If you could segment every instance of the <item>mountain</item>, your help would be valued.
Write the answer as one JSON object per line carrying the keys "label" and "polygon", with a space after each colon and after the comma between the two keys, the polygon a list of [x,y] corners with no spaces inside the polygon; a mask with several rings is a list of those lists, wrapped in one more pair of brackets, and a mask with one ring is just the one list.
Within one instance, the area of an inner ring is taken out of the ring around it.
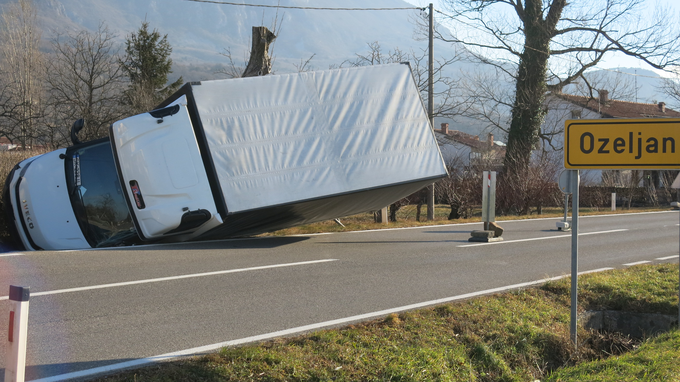
{"label": "mountain", "polygon": [[[136,31],[145,20],[162,34],[166,34],[173,49],[172,58],[175,63],[184,68],[206,65],[227,64],[227,59],[222,54],[227,48],[238,65],[247,61],[250,47],[251,27],[263,25],[275,30],[278,36],[272,49],[275,59],[274,69],[279,72],[297,71],[296,67],[314,55],[310,63],[315,69],[324,69],[354,58],[356,53],[366,52],[368,43],[378,41],[386,52],[397,47],[403,50],[427,49],[427,41],[414,39],[415,24],[421,13],[413,5],[401,0],[238,0],[230,2],[277,6],[328,8],[411,8],[411,10],[361,11],[342,11],[299,9],[282,9],[178,0],[34,0],[44,37],[48,39],[60,33],[82,29],[96,30],[102,22],[119,37],[121,44],[131,32]],[[453,54],[450,44],[437,43],[436,50],[442,56]],[[3,5],[14,0],[0,0]],[[206,78],[185,78],[190,81]]]}
{"label": "mountain", "polygon": [[[228,49],[237,65],[245,66],[250,51],[251,27],[263,25],[275,31],[278,36],[273,46],[274,71],[280,73],[295,72],[300,65],[312,57],[307,69],[326,69],[356,58],[357,53],[367,54],[369,43],[378,42],[384,54],[397,48],[418,53],[427,48],[427,41],[418,21],[424,20],[425,15],[411,4],[401,0],[215,0],[244,4],[261,4],[269,7],[257,7],[185,0],[32,0],[38,11],[39,23],[46,41],[58,35],[83,29],[95,31],[102,23],[117,35],[116,41],[122,45],[129,34],[138,30],[144,20],[152,27],[167,37],[173,49],[173,80],[182,75],[185,81],[191,81],[224,78],[218,71],[227,69],[228,59],[222,54]],[[601,88],[608,88],[613,99],[620,93],[623,100],[643,102],[663,101],[659,88],[662,80],[655,72],[624,68],[616,70],[630,74],[619,74],[611,70],[592,71],[600,77]],[[486,128],[486,123],[461,118],[456,121],[437,119],[435,129],[442,122],[451,122],[451,128],[478,135]],[[435,40],[435,57],[448,58],[466,51],[464,47]],[[448,76],[463,78],[469,70],[480,66],[458,61],[448,67]],[[408,10],[350,10],[276,9],[276,5],[304,8],[412,8]],[[17,0],[0,0],[1,7]],[[512,90],[512,85],[499,83],[499,87],[507,86]],[[611,92],[612,88],[624,90]]]}

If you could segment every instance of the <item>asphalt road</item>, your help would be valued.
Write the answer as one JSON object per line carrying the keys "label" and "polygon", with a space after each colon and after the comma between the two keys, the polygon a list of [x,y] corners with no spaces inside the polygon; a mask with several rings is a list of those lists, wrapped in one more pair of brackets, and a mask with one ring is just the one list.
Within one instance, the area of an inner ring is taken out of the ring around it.
{"label": "asphalt road", "polygon": [[[482,223],[281,238],[267,238],[102,250],[0,254],[0,333],[6,333],[9,304],[7,297],[10,284],[31,287],[27,379],[61,380],[70,373],[104,367],[162,355],[190,354],[223,346],[340,325],[385,314],[521,285],[570,274],[571,233],[555,230],[557,218],[502,222],[504,242],[480,245],[467,242],[471,230],[480,229]],[[678,262],[678,212],[580,217],[579,272],[624,267],[640,262]]]}

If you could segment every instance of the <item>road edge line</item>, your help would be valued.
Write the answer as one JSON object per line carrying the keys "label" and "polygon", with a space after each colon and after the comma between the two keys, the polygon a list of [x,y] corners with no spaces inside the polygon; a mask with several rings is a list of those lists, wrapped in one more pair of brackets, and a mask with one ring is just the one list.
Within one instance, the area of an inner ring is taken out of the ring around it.
{"label": "road edge line", "polygon": [[[534,286],[568,277],[570,275],[562,275],[529,282],[514,284],[507,286],[478,291],[445,298],[427,301],[348,317],[311,324],[233,340],[207,345],[192,348],[150,357],[89,369],[33,380],[33,382],[57,382],[86,377],[118,371],[169,360],[191,356],[197,356],[226,347],[248,344],[322,329],[329,328],[384,316],[395,313],[427,307],[486,295]],[[600,272],[615,269],[608,267],[580,272],[579,275]]]}

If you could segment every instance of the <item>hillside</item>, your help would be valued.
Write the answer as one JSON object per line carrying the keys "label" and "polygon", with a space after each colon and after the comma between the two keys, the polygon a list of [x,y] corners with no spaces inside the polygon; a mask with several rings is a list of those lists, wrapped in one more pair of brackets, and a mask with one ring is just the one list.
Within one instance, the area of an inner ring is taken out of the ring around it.
{"label": "hillside", "polygon": [[[402,51],[421,52],[428,47],[423,32],[416,24],[426,16],[418,9],[401,10],[341,11],[301,9],[282,9],[208,3],[184,0],[33,0],[38,12],[40,26],[46,41],[66,32],[83,29],[96,30],[102,22],[117,35],[117,41],[123,44],[127,35],[137,30],[144,20],[161,33],[167,35],[173,49],[172,58],[174,62],[172,80],[182,75],[186,81],[221,78],[229,60],[222,54],[229,50],[236,64],[244,66],[249,54],[252,26],[264,25],[277,31],[278,37],[273,46],[274,71],[280,73],[294,72],[305,61],[313,56],[307,68],[322,70],[356,58],[357,53],[368,53],[368,43],[379,42],[384,54],[399,47]],[[655,73],[639,69],[620,69],[634,75],[621,75],[609,70],[601,71],[603,88],[609,89],[613,98],[630,101],[647,102],[663,101],[665,97],[659,89],[661,82]],[[414,8],[413,4],[400,0],[231,0],[235,2],[271,6],[369,8]],[[448,58],[466,51],[463,46],[435,41],[435,54],[437,58]],[[447,74],[453,78],[464,78],[474,69],[481,69],[478,65],[460,61],[448,67]],[[458,129],[473,134],[479,134],[487,127],[485,123],[461,119],[457,121],[446,120]],[[622,80],[629,83],[624,92],[611,91]],[[0,0],[1,6],[16,0]],[[435,128],[443,120],[437,119]],[[496,132],[497,136],[502,139],[502,134]]]}
{"label": "hillside", "polygon": [[[405,50],[427,48],[427,41],[413,39],[420,10],[370,11],[338,11],[266,8],[194,2],[185,0],[152,0],[148,1],[128,0],[33,0],[39,11],[39,18],[45,39],[65,31],[83,28],[95,31],[102,22],[118,35],[118,39],[123,42],[126,35],[138,28],[144,20],[167,36],[173,48],[173,61],[184,66],[226,63],[226,59],[220,54],[229,49],[237,63],[246,60],[249,51],[252,26],[264,25],[279,32],[274,48],[277,71],[288,72],[295,70],[295,65],[315,54],[311,64],[320,70],[353,58],[355,53],[365,51],[369,42],[379,41],[386,51],[398,47]],[[246,2],[253,4],[305,7],[386,8],[414,8],[412,4],[399,0],[344,0],[340,3],[334,0],[260,0]],[[436,49],[440,55],[449,56],[453,48],[447,44],[438,44]],[[6,4],[12,0],[0,0],[0,4]]]}

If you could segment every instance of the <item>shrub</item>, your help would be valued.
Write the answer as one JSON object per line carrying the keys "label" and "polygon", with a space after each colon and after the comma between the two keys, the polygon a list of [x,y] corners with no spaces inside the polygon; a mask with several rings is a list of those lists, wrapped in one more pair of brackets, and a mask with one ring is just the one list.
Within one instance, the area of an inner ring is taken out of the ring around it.
{"label": "shrub", "polygon": [[[23,160],[47,152],[44,150],[27,150],[23,151],[0,151],[0,181],[4,190],[4,188],[7,177],[14,166]],[[7,248],[11,246],[12,241],[10,236],[8,216],[5,212],[7,207],[3,198],[0,202],[2,213],[0,213],[0,242],[3,248]]]}

